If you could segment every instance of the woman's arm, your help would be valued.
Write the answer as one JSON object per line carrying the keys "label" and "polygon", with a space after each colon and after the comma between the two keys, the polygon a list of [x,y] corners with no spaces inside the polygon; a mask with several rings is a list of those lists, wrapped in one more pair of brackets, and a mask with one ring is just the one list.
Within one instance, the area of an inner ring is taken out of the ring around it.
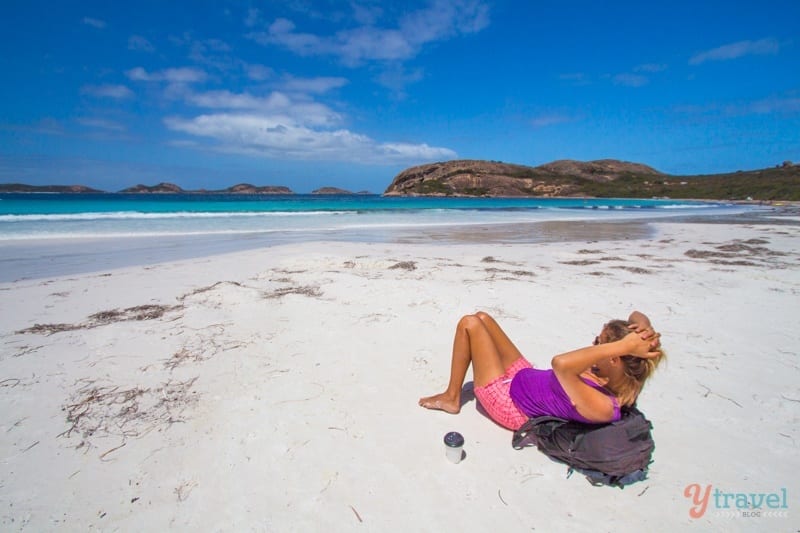
{"label": "woman's arm", "polygon": [[588,385],[581,379],[580,374],[593,365],[605,359],[630,355],[645,358],[655,357],[661,353],[657,350],[658,335],[642,335],[636,332],[632,332],[621,340],[613,342],[600,344],[579,349],[556,356],[552,359],[551,364],[557,379],[580,414],[590,420],[598,422],[607,422],[613,418],[614,410],[613,405],[606,394]]}

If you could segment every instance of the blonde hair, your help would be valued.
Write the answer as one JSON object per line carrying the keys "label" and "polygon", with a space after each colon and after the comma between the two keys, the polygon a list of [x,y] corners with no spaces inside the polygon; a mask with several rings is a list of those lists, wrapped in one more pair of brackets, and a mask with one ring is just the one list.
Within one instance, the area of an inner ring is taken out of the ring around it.
{"label": "blonde hair", "polygon": [[[660,356],[647,359],[629,355],[623,356],[619,359],[623,362],[624,380],[613,390],[621,406],[631,406],[635,403],[646,381],[654,372],[664,357],[663,350]],[[607,342],[612,342],[620,340],[630,333],[629,322],[622,320],[612,320],[603,327],[608,339]]]}

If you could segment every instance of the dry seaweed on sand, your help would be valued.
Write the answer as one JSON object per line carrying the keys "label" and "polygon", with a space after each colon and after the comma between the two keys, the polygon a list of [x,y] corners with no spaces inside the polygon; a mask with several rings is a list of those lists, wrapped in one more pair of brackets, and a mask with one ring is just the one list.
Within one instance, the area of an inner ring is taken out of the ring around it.
{"label": "dry seaweed on sand", "polygon": [[651,274],[652,271],[644,268],[621,265],[615,265],[610,268],[613,268],[623,270],[633,273],[640,274]]}
{"label": "dry seaweed on sand", "polygon": [[69,427],[57,436],[69,438],[76,434],[83,438],[77,447],[81,447],[89,444],[88,440],[94,436],[102,437],[111,435],[126,438],[137,438],[159,427],[183,421],[182,414],[185,408],[197,401],[196,393],[192,389],[197,377],[182,381],[170,380],[155,388],[145,388],[138,386],[124,389],[117,385],[98,386],[92,381],[86,382],[83,387],[77,390],[72,400],[62,407]]}
{"label": "dry seaweed on sand", "polygon": [[738,240],[739,239],[727,243],[715,245],[713,250],[703,250],[691,249],[686,251],[684,255],[693,259],[704,259],[715,264],[747,266],[759,266],[751,260],[759,259],[768,263],[769,258],[776,257],[786,256],[787,254],[783,252],[773,250],[761,245],[768,244],[768,241],[761,239]]}
{"label": "dry seaweed on sand", "polygon": [[510,270],[491,267],[489,268],[485,268],[484,271],[491,274],[507,274],[515,276],[532,277],[536,275],[534,272],[523,270]]}
{"label": "dry seaweed on sand", "polygon": [[16,331],[17,334],[36,334],[49,335],[60,332],[71,331],[87,327],[80,324],[67,324],[63,323],[53,324],[38,324],[38,323],[31,327]]}
{"label": "dry seaweed on sand", "polygon": [[17,331],[16,334],[39,334],[50,335],[54,333],[94,328],[118,322],[131,321],[142,321],[159,319],[169,312],[182,309],[181,305],[172,306],[164,305],[148,304],[119,310],[115,309],[103,311],[90,315],[86,321],[76,324],[59,323],[55,324],[39,324]]}
{"label": "dry seaweed on sand", "polygon": [[312,297],[318,297],[322,296],[322,292],[318,286],[297,286],[295,287],[290,287],[278,289],[264,294],[264,299],[277,299],[287,295],[294,294]]}
{"label": "dry seaweed on sand", "polygon": [[207,286],[201,287],[180,296],[178,298],[179,301],[183,301],[187,298],[195,295],[200,294],[211,291],[215,289],[221,285],[232,285],[236,287],[244,287],[241,283],[234,281],[219,281]]}
{"label": "dry seaweed on sand", "polygon": [[403,270],[412,271],[417,269],[415,261],[401,261],[387,268],[391,270],[401,269]]}
{"label": "dry seaweed on sand", "polygon": [[173,306],[149,304],[137,306],[120,310],[114,309],[93,314],[88,317],[91,327],[124,321],[139,321],[152,320],[161,318],[165,313],[182,308],[179,306]]}
{"label": "dry seaweed on sand", "polygon": [[598,264],[601,262],[597,260],[572,260],[570,261],[559,261],[560,265],[561,264],[576,266],[585,266]]}

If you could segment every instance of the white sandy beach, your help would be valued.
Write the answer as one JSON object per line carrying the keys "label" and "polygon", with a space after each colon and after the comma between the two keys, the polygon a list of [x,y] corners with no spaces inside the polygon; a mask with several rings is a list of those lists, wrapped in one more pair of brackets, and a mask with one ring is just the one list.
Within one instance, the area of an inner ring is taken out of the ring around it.
{"label": "white sandy beach", "polygon": [[[496,245],[469,243],[455,245],[326,243],[288,245],[198,259],[49,279],[0,283],[0,525],[4,531],[92,530],[301,531],[529,531],[795,531],[799,529],[800,445],[800,225],[653,223],[655,238]],[[653,423],[656,449],[649,479],[623,489],[597,488],[532,449],[517,451],[510,446],[511,434],[484,417],[471,399],[457,416],[419,408],[418,397],[442,391],[447,381],[453,328],[461,315],[483,309],[494,315],[535,366],[548,365],[552,355],[590,343],[608,318],[625,318],[634,308],[647,312],[660,332],[669,359],[645,389],[638,404]],[[713,496],[703,517],[691,518],[692,501],[683,494],[690,483],[729,493],[779,493],[788,505],[750,518],[716,507]],[[464,434],[467,458],[457,466],[446,461],[442,437],[452,429]]]}

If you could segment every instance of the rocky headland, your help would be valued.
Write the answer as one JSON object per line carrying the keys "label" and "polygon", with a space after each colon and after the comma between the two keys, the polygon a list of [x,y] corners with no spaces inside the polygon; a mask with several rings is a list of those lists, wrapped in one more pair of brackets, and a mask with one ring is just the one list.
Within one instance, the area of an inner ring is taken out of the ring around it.
{"label": "rocky headland", "polygon": [[682,176],[666,174],[644,164],[608,159],[584,162],[569,160],[561,160],[534,167],[492,161],[474,160],[456,160],[412,167],[397,175],[383,194],[389,196],[565,197],[659,197],[713,199],[800,200],[800,166],[787,161],[773,168],[712,175]]}

